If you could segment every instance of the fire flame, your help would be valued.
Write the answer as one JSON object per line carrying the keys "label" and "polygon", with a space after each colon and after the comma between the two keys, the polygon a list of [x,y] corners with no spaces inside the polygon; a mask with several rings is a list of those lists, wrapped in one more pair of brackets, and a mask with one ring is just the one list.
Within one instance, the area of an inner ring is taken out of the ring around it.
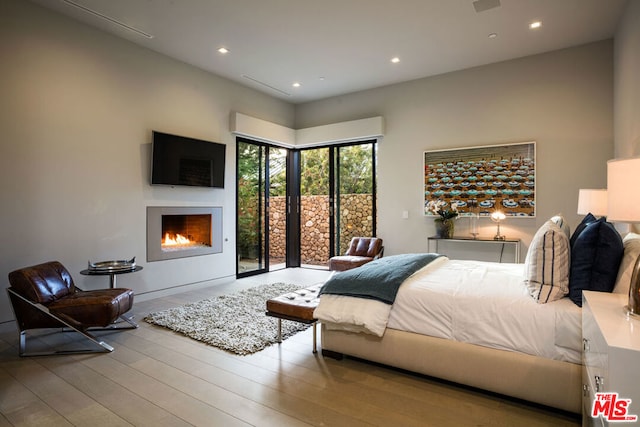
{"label": "fire flame", "polygon": [[190,244],[191,242],[188,238],[183,236],[177,233],[175,239],[171,238],[169,234],[170,233],[166,233],[162,245],[168,246],[181,245]]}

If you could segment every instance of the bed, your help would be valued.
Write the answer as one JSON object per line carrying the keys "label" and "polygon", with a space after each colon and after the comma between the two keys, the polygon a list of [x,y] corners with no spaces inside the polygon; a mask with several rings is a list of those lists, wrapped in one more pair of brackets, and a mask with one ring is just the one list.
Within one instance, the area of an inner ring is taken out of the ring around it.
{"label": "bed", "polygon": [[[321,323],[322,351],[324,356],[337,357],[348,355],[490,391],[575,413],[581,413],[582,384],[581,375],[581,290],[579,303],[569,298],[569,272],[572,268],[569,254],[576,250],[571,246],[569,233],[556,223],[552,226],[546,223],[533,238],[524,264],[503,264],[487,262],[452,260],[445,257],[438,257],[408,275],[399,286],[393,304],[385,304],[373,298],[357,298],[351,295],[322,294],[314,315]],[[621,252],[611,279],[610,291],[627,293],[631,272],[640,251],[640,235],[630,235],[623,240],[619,236]],[[535,259],[539,244],[549,245],[549,228],[561,242],[551,243],[556,255],[552,260],[555,268],[566,269],[566,274],[553,273],[566,278],[566,288],[552,298],[545,299],[551,292],[540,284],[560,286],[545,279],[533,284],[529,280],[539,270],[549,270],[549,264]],[[559,252],[565,257],[561,261],[557,258]]]}

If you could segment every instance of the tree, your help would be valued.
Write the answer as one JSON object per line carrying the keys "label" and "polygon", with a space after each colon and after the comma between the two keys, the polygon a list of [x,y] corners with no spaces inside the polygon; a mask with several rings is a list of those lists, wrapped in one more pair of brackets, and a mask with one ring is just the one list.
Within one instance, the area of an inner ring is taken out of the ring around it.
{"label": "tree", "polygon": [[340,166],[339,170],[340,190],[340,194],[371,194],[373,189],[372,164],[371,144],[355,145],[339,148],[339,162]]}
{"label": "tree", "polygon": [[329,186],[329,148],[321,148],[320,149],[304,150],[301,153],[301,194],[308,195],[324,195],[328,194]]}
{"label": "tree", "polygon": [[[371,194],[373,189],[372,162],[371,144],[345,146],[337,148],[339,163],[338,176],[340,194]],[[301,161],[301,193],[307,195],[327,195],[329,187],[329,148],[302,150]]]}

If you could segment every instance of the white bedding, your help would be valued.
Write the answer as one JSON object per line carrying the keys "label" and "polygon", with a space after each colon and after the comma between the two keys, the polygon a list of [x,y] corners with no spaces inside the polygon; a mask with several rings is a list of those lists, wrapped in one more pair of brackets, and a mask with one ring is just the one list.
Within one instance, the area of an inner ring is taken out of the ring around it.
{"label": "white bedding", "polygon": [[382,336],[385,327],[481,345],[504,350],[515,351],[557,360],[580,363],[581,347],[581,310],[568,297],[546,304],[537,304],[529,295],[523,283],[524,264],[503,264],[488,262],[461,260],[451,260],[441,257],[412,275],[401,286],[393,306],[369,300],[323,294],[314,315],[329,328],[371,333]]}

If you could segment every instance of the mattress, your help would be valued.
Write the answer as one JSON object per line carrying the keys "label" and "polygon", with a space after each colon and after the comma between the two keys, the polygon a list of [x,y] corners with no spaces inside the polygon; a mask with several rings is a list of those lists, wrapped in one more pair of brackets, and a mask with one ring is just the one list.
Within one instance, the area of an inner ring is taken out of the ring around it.
{"label": "mattress", "polygon": [[395,329],[510,351],[515,351],[556,360],[581,363],[581,309],[567,298],[545,304],[538,304],[530,296],[523,282],[524,264],[513,264],[463,260],[451,260],[443,256],[415,273],[403,283],[390,310],[387,327]]}

